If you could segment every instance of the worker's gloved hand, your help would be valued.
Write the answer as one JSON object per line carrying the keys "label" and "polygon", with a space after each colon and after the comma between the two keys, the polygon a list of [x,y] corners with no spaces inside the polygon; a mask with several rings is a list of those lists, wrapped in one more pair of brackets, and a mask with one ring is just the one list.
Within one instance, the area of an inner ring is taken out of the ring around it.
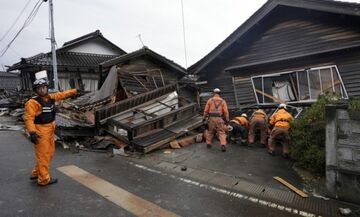
{"label": "worker's gloved hand", "polygon": [[32,143],[37,144],[39,142],[40,136],[35,132],[30,132],[30,134],[29,138]]}
{"label": "worker's gloved hand", "polygon": [[203,118],[203,122],[202,122],[206,130],[207,128],[208,130],[208,120],[205,118]]}

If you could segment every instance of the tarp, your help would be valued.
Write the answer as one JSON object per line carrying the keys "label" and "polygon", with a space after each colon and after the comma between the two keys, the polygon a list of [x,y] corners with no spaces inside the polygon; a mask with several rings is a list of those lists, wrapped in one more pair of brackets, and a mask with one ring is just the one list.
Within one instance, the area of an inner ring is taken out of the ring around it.
{"label": "tarp", "polygon": [[116,66],[113,66],[110,70],[107,77],[100,90],[95,91],[84,95],[79,97],[74,100],[70,100],[70,103],[79,106],[90,104],[103,100],[113,95],[114,95],[117,90],[118,80],[117,70]]}
{"label": "tarp", "polygon": [[109,97],[116,93],[118,83],[118,79],[117,70],[116,66],[112,66],[109,72],[105,81],[99,91],[96,91],[96,93],[94,97],[90,99],[90,103],[96,102]]}

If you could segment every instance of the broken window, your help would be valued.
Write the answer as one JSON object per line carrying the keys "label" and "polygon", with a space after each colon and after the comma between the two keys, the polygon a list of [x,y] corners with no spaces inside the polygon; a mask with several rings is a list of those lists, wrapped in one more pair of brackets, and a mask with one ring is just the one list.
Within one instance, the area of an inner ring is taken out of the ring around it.
{"label": "broken window", "polygon": [[256,95],[257,102],[261,104],[266,103],[292,102],[315,101],[320,94],[331,92],[342,98],[348,98],[347,94],[336,66],[328,66],[326,67],[313,68],[300,71],[286,72],[257,76],[252,77],[253,88]]}

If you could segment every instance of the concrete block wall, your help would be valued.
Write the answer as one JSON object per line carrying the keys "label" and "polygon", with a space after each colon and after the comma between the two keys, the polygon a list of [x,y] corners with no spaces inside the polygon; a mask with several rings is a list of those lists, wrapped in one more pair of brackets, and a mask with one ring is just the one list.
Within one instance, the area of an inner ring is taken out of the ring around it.
{"label": "concrete block wall", "polygon": [[326,123],[327,121],[326,130],[326,183],[328,191],[334,197],[346,201],[360,204],[360,124],[360,113],[354,115],[348,111],[347,106],[335,105],[330,105],[326,107]]}

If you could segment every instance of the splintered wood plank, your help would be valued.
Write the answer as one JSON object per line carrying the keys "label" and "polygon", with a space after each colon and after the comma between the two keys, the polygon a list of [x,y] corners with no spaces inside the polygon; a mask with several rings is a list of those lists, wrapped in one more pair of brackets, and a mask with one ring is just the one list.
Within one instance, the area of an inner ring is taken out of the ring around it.
{"label": "splintered wood plank", "polygon": [[300,196],[304,198],[307,198],[308,196],[308,195],[294,186],[283,179],[281,177],[275,176],[276,177],[272,177],[276,180],[290,189]]}

